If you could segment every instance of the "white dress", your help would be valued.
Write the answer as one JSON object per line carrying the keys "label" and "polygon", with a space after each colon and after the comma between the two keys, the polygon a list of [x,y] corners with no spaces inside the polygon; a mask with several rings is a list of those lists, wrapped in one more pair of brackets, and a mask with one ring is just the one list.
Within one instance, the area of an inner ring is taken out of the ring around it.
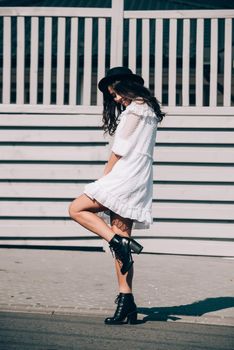
{"label": "white dress", "polygon": [[158,120],[156,115],[152,108],[145,103],[133,101],[120,115],[120,121],[115,132],[114,141],[111,150],[116,154],[122,156],[115,164],[112,169],[108,174],[93,182],[86,185],[83,192],[92,199],[95,199],[109,210],[97,214],[110,224],[110,210],[125,218],[129,218],[133,220],[133,229],[147,229],[153,223],[152,214],[153,176],[153,155],[156,137],[157,124]]}

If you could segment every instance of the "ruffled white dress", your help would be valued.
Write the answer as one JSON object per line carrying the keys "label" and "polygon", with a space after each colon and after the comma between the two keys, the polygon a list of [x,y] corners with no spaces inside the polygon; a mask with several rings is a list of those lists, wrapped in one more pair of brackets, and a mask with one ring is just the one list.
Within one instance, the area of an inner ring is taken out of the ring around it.
{"label": "ruffled white dress", "polygon": [[110,221],[110,211],[118,214],[123,217],[133,219],[133,229],[148,229],[153,222],[152,215],[153,176],[153,155],[156,137],[157,124],[158,120],[156,115],[152,108],[145,103],[133,101],[120,115],[120,121],[115,132],[114,141],[111,150],[116,154],[122,156],[115,164],[112,169],[108,174],[93,182],[86,185],[83,192],[92,199],[95,199],[109,210],[98,213],[109,225]]}

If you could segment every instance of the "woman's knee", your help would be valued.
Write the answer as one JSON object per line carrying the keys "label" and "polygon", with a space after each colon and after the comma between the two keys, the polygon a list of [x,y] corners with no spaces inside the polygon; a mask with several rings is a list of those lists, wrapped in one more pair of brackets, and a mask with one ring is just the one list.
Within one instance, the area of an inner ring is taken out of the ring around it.
{"label": "woman's knee", "polygon": [[80,212],[76,205],[75,200],[71,202],[68,208],[69,216],[73,219],[77,218],[79,216]]}

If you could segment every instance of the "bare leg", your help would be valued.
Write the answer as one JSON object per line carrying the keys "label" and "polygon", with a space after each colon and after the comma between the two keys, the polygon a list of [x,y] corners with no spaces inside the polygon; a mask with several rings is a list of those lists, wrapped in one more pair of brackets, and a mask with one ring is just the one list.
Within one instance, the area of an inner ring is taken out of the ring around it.
{"label": "bare leg", "polygon": [[103,219],[99,217],[96,213],[107,209],[95,200],[93,200],[86,195],[82,194],[70,204],[69,211],[71,218],[87,229],[98,235],[104,239],[109,242],[113,237],[115,233],[113,231],[106,223]]}
{"label": "bare leg", "polygon": [[[111,227],[113,231],[121,236],[130,237],[132,228],[133,221],[131,219],[125,218],[122,217],[115,213],[111,212]],[[122,293],[132,293],[132,288],[133,272],[133,265],[132,267],[127,273],[123,275],[120,270],[121,268],[120,263],[116,258],[115,261],[115,265],[117,277],[119,288],[119,292]]]}

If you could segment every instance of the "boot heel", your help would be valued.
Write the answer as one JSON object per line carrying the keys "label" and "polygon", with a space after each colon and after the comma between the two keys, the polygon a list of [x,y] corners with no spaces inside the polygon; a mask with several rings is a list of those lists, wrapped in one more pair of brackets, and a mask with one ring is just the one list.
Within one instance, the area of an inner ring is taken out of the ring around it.
{"label": "boot heel", "polygon": [[141,250],[142,252],[143,247],[144,246],[142,246],[137,242],[135,240],[131,239],[130,242],[130,247],[135,253],[140,254]]}
{"label": "boot heel", "polygon": [[137,311],[135,311],[131,313],[127,316],[127,323],[132,324],[136,324],[137,322]]}

